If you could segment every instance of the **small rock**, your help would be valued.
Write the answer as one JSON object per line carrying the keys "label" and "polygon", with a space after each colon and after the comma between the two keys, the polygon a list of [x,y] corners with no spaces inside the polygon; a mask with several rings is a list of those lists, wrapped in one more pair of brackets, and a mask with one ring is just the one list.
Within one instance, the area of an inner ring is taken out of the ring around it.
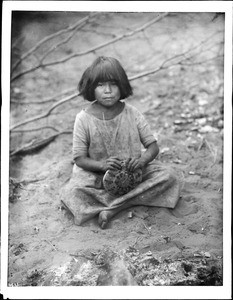
{"label": "small rock", "polygon": [[209,252],[205,252],[204,255],[205,257],[210,258],[211,256]]}
{"label": "small rock", "polygon": [[21,93],[21,92],[20,88],[15,87],[13,90],[15,94],[17,94]]}
{"label": "small rock", "polygon": [[179,116],[181,116],[181,118],[190,118],[193,116],[189,113],[185,113],[187,114],[183,113]]}
{"label": "small rock", "polygon": [[173,122],[175,125],[179,125],[184,124],[187,122],[184,120],[176,120]]}
{"label": "small rock", "polygon": [[201,257],[203,256],[199,253],[194,253],[194,257]]}
{"label": "small rock", "polygon": [[204,106],[204,105],[208,104],[208,101],[205,99],[199,99],[198,103],[199,103],[200,106]]}
{"label": "small rock", "polygon": [[132,218],[133,216],[133,214],[131,210],[129,213],[128,211],[128,218]]}
{"label": "small rock", "polygon": [[182,164],[182,161],[180,159],[176,159],[172,161],[177,164]]}
{"label": "small rock", "polygon": [[188,273],[192,270],[193,267],[192,264],[191,264],[184,262],[180,265],[184,268],[184,271]]}
{"label": "small rock", "polygon": [[188,174],[191,175],[195,175],[195,172],[193,171],[189,171]]}
{"label": "small rock", "polygon": [[169,151],[171,149],[167,147],[165,147],[161,149],[160,153],[164,154],[162,153]]}
{"label": "small rock", "polygon": [[202,126],[206,124],[207,121],[206,118],[201,118],[195,121],[200,125],[202,125]]}
{"label": "small rock", "polygon": [[209,126],[211,125],[207,125],[199,129],[199,132],[202,133],[217,132],[218,132],[220,131],[216,128]]}
{"label": "small rock", "polygon": [[106,273],[108,274],[101,274],[98,278],[97,285],[100,286],[136,286],[137,284],[133,277],[129,271],[124,261],[120,260],[116,260],[115,262],[110,264],[109,268],[109,272]]}
{"label": "small rock", "polygon": [[34,227],[34,231],[38,233],[39,232],[39,228],[38,227]]}
{"label": "small rock", "polygon": [[224,123],[223,120],[219,120],[217,125],[218,127],[219,128],[223,128]]}

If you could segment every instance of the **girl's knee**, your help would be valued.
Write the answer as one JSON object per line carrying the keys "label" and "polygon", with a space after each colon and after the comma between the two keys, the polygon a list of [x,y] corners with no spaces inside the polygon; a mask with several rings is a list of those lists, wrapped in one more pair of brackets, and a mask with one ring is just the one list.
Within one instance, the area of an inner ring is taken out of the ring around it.
{"label": "girl's knee", "polygon": [[179,181],[178,179],[178,175],[176,171],[171,167],[167,167],[166,170],[166,172],[170,182],[174,182]]}

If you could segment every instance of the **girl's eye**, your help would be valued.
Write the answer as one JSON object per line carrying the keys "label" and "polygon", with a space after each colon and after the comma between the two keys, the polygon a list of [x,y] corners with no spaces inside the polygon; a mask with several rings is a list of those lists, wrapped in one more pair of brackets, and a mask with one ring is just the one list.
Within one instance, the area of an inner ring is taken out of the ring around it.
{"label": "girl's eye", "polygon": [[117,83],[114,81],[110,81],[106,82],[98,82],[97,86],[99,87],[103,87],[109,84],[111,86],[117,86]]}

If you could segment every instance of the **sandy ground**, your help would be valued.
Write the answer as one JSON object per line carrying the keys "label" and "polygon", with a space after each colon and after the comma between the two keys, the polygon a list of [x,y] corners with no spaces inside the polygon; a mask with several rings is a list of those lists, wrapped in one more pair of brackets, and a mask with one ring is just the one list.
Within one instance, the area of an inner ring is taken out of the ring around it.
{"label": "sandy ground", "polygon": [[[103,271],[97,259],[105,250],[113,251],[121,262],[116,265],[127,273],[128,284],[157,285],[182,284],[181,278],[189,278],[197,273],[194,267],[185,271],[184,262],[193,264],[195,259],[205,267],[212,263],[221,267],[223,252],[223,156],[222,152],[223,138],[222,108],[223,96],[223,72],[221,60],[216,60],[191,66],[181,65],[132,81],[135,95],[126,101],[145,113],[153,131],[158,133],[160,150],[159,160],[172,166],[176,169],[182,171],[182,190],[179,202],[175,209],[136,207],[120,213],[113,218],[106,230],[100,230],[96,218],[80,226],[75,226],[71,215],[61,207],[59,200],[59,190],[69,180],[72,170],[71,150],[72,146],[72,134],[62,134],[42,150],[29,155],[16,156],[10,160],[10,176],[21,183],[9,203],[9,268],[8,285],[100,285]],[[11,103],[11,125],[45,112],[53,102],[42,104],[32,103],[62,92],[67,89],[75,89],[80,75],[89,62],[97,55],[102,54],[117,57],[132,76],[159,64],[165,59],[187,50],[218,31],[223,30],[223,21],[220,16],[212,22],[213,14],[178,14],[165,18],[145,31],[97,51],[56,66],[45,68],[24,76],[12,83],[11,99],[19,102],[32,101],[26,105]],[[115,14],[96,17],[94,24],[87,24],[75,39],[64,45],[52,56],[53,59],[77,51],[82,51],[123,32],[138,27],[152,18],[151,14]],[[45,36],[54,32],[72,23],[83,15],[64,14],[45,18],[25,18],[17,24],[13,38],[19,52],[24,52]],[[54,126],[60,130],[72,130],[75,114],[86,105],[82,99],[78,98],[58,108],[47,118],[24,127]],[[24,133],[11,132],[11,150],[35,138],[42,138],[55,133],[47,129]],[[150,269],[151,273],[142,278],[138,275],[147,272],[134,262],[145,260],[145,255],[152,257],[156,260]],[[210,285],[222,284],[221,271],[217,281],[201,283]],[[162,267],[165,260],[172,267],[168,275]],[[162,269],[160,278],[155,278],[153,271],[158,269],[159,264]],[[211,43],[220,41],[222,37],[221,33],[211,38]],[[36,56],[22,64],[27,67],[33,62]],[[133,211],[133,217],[129,218],[129,211]],[[102,278],[102,284],[109,284],[106,280]],[[205,60],[209,54],[203,53]],[[116,266],[110,270],[118,271]],[[183,284],[191,284],[184,280]],[[183,268],[179,269],[183,261]]]}

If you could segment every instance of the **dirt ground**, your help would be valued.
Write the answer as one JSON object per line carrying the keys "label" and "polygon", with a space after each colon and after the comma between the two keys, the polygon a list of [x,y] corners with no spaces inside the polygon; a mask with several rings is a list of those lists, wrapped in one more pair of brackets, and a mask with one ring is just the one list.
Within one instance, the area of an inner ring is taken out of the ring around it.
{"label": "dirt ground", "polygon": [[[32,153],[10,156],[11,195],[9,205],[9,265],[8,282],[9,286],[48,285],[222,285],[223,231],[223,61],[221,57],[210,59],[214,53],[221,54],[224,25],[223,17],[205,13],[192,14],[178,13],[166,17],[143,31],[85,55],[79,56],[64,63],[42,68],[12,81],[11,90],[11,125],[46,112],[51,105],[73,92],[83,71],[97,55],[113,56],[119,59],[131,77],[144,71],[153,69],[170,57],[180,58],[179,54],[192,48],[196,56],[179,64],[133,81],[134,95],[126,101],[135,106],[144,113],[153,131],[159,135],[160,154],[157,159],[172,166],[183,173],[181,197],[175,209],[136,207],[120,213],[113,218],[106,230],[99,229],[96,218],[80,226],[74,225],[72,217],[60,204],[59,191],[69,179],[72,171],[72,128],[76,114],[87,104],[79,97],[58,107],[48,117],[11,130],[11,152],[34,139],[45,138],[55,133],[52,129],[46,128],[36,131],[22,132],[18,130],[52,126],[67,133],[61,134],[44,148]],[[73,38],[56,49],[48,59],[52,61],[75,52],[81,52],[107,40],[140,27],[155,16],[151,13],[100,14],[77,32]],[[14,16],[12,36],[12,62],[46,36],[64,28],[85,17],[87,13],[61,13],[32,15],[28,13],[24,16],[20,15]],[[43,45],[33,56],[25,59],[17,70],[18,73],[35,63],[45,50]],[[42,103],[45,99],[55,96],[53,100]],[[203,41],[207,41],[199,47],[194,48]],[[133,217],[129,218],[129,212],[133,212]],[[49,41],[49,47],[55,42]]]}

